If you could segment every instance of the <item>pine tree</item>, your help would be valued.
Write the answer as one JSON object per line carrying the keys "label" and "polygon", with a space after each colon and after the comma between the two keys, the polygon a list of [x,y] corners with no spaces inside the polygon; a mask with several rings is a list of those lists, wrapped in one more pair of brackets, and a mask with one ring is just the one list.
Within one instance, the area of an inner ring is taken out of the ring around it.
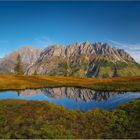
{"label": "pine tree", "polygon": [[117,68],[117,66],[115,66],[114,69],[113,77],[118,77]]}
{"label": "pine tree", "polygon": [[70,68],[67,60],[65,61],[64,62],[64,76],[69,76],[70,74]]}
{"label": "pine tree", "polygon": [[37,75],[37,71],[35,69],[34,75]]}
{"label": "pine tree", "polygon": [[23,73],[23,69],[21,65],[21,58],[20,54],[18,54],[17,59],[17,64],[16,64],[14,69],[15,73],[19,75],[23,75],[24,71]]}

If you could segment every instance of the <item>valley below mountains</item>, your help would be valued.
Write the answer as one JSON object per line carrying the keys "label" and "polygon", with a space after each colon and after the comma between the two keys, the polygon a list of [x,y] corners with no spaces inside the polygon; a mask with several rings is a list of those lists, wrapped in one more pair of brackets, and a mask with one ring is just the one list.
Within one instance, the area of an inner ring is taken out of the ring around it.
{"label": "valley below mountains", "polygon": [[140,75],[140,64],[137,63],[132,56],[122,49],[112,48],[109,44],[105,43],[97,42],[99,43],[92,43],[88,42],[80,43],[75,43],[67,46],[59,45],[55,45],[49,46],[42,50],[43,49],[38,49],[30,47],[24,47],[5,56],[4,58],[0,59],[0,73],[15,73],[15,67],[18,62],[17,58],[20,54],[21,59],[20,64],[23,70],[23,74],[26,75],[40,75],[59,76],[63,76],[86,77],[97,77],[102,78],[128,76],[136,76]]}

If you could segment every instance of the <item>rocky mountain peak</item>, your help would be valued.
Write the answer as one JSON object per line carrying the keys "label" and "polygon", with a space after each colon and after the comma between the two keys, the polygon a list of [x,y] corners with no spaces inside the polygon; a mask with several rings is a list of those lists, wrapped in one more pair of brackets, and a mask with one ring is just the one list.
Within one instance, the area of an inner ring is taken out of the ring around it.
{"label": "rocky mountain peak", "polygon": [[[26,74],[31,75],[37,72],[37,74],[56,75],[69,75],[76,76],[74,75],[80,76],[91,77],[95,76],[96,77],[102,76],[104,77],[109,76],[113,76],[114,70],[118,70],[116,65],[121,65],[125,66],[131,63],[135,65],[135,61],[128,53],[121,49],[113,48],[107,43],[98,42],[96,43],[85,42],[81,43],[77,42],[66,46],[60,45],[53,45],[48,47],[41,52],[40,56],[34,64],[29,67],[26,71]],[[100,70],[101,71],[107,68],[106,67],[112,72],[109,72],[106,70],[100,74]]]}
{"label": "rocky mountain peak", "polygon": [[40,62],[45,59],[46,60],[48,60],[52,57],[63,57],[65,54],[65,47],[61,45],[52,45],[50,46],[49,46],[42,51],[38,60],[36,61],[39,62]]}
{"label": "rocky mountain peak", "polygon": [[14,68],[16,63],[17,63],[17,59],[18,55],[20,55],[22,64],[23,65],[23,69],[26,69],[27,66],[32,64],[36,62],[40,54],[40,52],[43,50],[27,46],[24,46],[22,47],[21,48],[17,50],[12,52],[13,53],[8,54],[3,58],[2,59],[0,63],[0,69],[7,69],[5,70],[10,72],[8,73],[14,72]]}
{"label": "rocky mountain peak", "polygon": [[105,43],[100,42],[94,43],[86,42],[82,43],[77,42],[67,46],[59,45],[53,45],[48,47],[41,52],[40,60],[41,59],[42,61],[42,58],[47,59],[49,59],[51,57],[60,57],[58,56],[70,58],[71,57],[80,55],[84,54],[89,56],[94,55],[98,55],[106,57],[111,57],[111,61],[115,61],[113,62],[120,61],[126,61],[126,60],[130,61],[134,61],[134,59],[126,52],[122,49],[119,49],[113,48],[107,43]]}
{"label": "rocky mountain peak", "polygon": [[14,73],[14,69],[16,64],[17,64],[17,57],[20,53],[21,59],[21,61],[23,69],[27,75],[37,74],[48,75],[52,75],[56,76],[57,75],[68,76],[89,77],[111,77],[115,75],[136,75],[140,70],[138,65],[135,61],[125,50],[121,49],[113,48],[107,43],[99,42],[95,43],[87,42],[79,43],[81,42],[77,42],[66,46],[60,45],[53,45],[49,46],[43,50],[34,48],[28,46],[24,46],[21,48],[7,55],[3,58],[0,61],[0,72],[10,72]]}

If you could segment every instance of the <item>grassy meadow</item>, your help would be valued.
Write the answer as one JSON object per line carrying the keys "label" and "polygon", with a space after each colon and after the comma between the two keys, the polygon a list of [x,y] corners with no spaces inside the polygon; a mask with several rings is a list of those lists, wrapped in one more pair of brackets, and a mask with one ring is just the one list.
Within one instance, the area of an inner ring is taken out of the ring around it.
{"label": "grassy meadow", "polygon": [[0,75],[0,90],[14,90],[27,89],[31,89],[49,87],[63,87],[61,86],[74,87],[88,88],[96,90],[112,91],[110,90],[119,91],[140,91],[140,77],[126,77],[108,78],[105,79],[101,78],[80,78],[70,77],[52,76],[43,76],[39,75],[29,76],[11,75]]}

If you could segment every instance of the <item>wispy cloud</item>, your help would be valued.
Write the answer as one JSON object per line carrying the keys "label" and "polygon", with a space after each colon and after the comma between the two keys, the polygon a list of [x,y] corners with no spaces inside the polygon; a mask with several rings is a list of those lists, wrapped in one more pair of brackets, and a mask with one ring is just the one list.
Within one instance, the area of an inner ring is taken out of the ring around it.
{"label": "wispy cloud", "polygon": [[136,61],[140,63],[140,43],[133,44],[125,43],[117,42],[119,41],[110,40],[111,45],[114,47],[120,48],[123,49],[129,53]]}
{"label": "wispy cloud", "polygon": [[42,37],[34,39],[34,41],[37,47],[44,48],[50,45],[55,44],[55,43],[54,39],[51,38],[46,36],[42,36]]}

